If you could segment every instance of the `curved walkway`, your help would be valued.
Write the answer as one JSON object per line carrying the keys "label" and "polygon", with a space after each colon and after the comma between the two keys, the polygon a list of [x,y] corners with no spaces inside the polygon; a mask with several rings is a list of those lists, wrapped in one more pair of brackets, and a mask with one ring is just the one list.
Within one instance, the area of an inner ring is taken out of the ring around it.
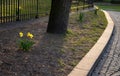
{"label": "curved walkway", "polygon": [[115,29],[112,37],[107,47],[106,48],[104,53],[102,57],[98,63],[98,64],[94,70],[91,76],[120,76],[120,12],[108,11],[107,12],[109,13],[115,24]]}

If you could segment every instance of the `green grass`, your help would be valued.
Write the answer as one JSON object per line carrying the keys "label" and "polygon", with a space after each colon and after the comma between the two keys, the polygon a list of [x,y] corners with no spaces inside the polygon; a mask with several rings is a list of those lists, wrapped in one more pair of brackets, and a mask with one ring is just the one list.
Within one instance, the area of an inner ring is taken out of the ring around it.
{"label": "green grass", "polygon": [[97,5],[100,9],[113,11],[119,11],[120,13],[120,5]]}
{"label": "green grass", "polygon": [[66,34],[64,38],[64,40],[63,47],[61,51],[63,55],[67,53],[67,56],[69,56],[69,53],[72,60],[67,61],[68,62],[70,63],[68,64],[66,63],[66,60],[59,60],[59,64],[61,65],[69,65],[73,67],[80,61],[80,58],[81,60],[84,55],[85,57],[85,55],[93,46],[97,41],[102,34],[105,28],[106,28],[107,22],[107,21],[103,12],[102,11],[98,11],[98,15],[95,14],[94,11],[89,11],[91,12],[84,12],[84,18],[82,22],[80,22],[79,18],[79,14],[74,14],[70,16],[69,24],[67,33]]}
{"label": "green grass", "polygon": [[[66,41],[67,39],[70,40],[74,40],[72,41],[68,41],[72,43],[69,44],[73,44],[74,48],[72,48],[70,49],[78,50],[77,47],[81,47],[80,50],[87,52],[90,50],[90,49],[96,42],[99,38],[103,32],[107,24],[107,21],[103,12],[102,11],[98,11],[98,15],[94,14],[94,11],[89,12],[85,13],[84,14],[84,18],[83,22],[80,22],[79,19],[79,14],[77,15],[73,15],[70,19],[70,24],[73,24],[73,27],[75,26],[76,28],[71,28],[71,27],[68,29],[72,31],[72,33],[67,34],[67,36]],[[77,18],[77,22],[72,19],[73,18]],[[76,37],[79,37],[79,39],[76,39]]]}

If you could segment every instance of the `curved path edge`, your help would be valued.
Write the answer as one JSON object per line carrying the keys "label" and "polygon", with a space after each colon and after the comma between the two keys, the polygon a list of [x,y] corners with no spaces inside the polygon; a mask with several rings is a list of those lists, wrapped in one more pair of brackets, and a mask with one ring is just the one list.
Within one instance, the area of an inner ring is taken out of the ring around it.
{"label": "curved path edge", "polygon": [[90,76],[90,74],[92,71],[96,62],[97,62],[103,51],[110,39],[114,29],[114,23],[111,18],[109,14],[105,11],[103,10],[104,13],[108,22],[107,26],[103,33],[96,43],[90,50],[82,59],[75,67],[68,76]]}

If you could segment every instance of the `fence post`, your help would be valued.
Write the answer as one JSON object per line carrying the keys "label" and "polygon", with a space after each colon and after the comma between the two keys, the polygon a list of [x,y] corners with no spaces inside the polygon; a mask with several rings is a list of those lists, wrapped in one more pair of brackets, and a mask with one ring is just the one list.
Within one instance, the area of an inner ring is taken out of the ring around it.
{"label": "fence post", "polygon": [[37,3],[36,2],[37,5],[36,10],[37,10],[35,18],[39,18],[38,11],[38,0],[36,1]]}
{"label": "fence post", "polygon": [[2,11],[3,13],[2,8],[2,0],[0,0],[0,8],[1,6],[0,11],[1,9],[0,14],[0,23],[2,23]]}
{"label": "fence post", "polygon": [[19,8],[19,0],[18,0],[18,4],[16,12],[17,17],[16,20],[17,21],[21,20],[19,18],[20,13]]}

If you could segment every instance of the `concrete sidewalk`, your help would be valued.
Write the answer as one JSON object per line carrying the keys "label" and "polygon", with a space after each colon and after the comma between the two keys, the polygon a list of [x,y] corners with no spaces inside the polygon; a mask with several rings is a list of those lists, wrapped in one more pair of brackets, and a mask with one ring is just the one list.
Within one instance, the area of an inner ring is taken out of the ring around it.
{"label": "concrete sidewalk", "polygon": [[113,20],[115,25],[115,29],[112,37],[105,51],[105,52],[100,60],[98,64],[94,70],[92,74],[92,76],[120,76],[120,12],[107,11],[110,15]]}

